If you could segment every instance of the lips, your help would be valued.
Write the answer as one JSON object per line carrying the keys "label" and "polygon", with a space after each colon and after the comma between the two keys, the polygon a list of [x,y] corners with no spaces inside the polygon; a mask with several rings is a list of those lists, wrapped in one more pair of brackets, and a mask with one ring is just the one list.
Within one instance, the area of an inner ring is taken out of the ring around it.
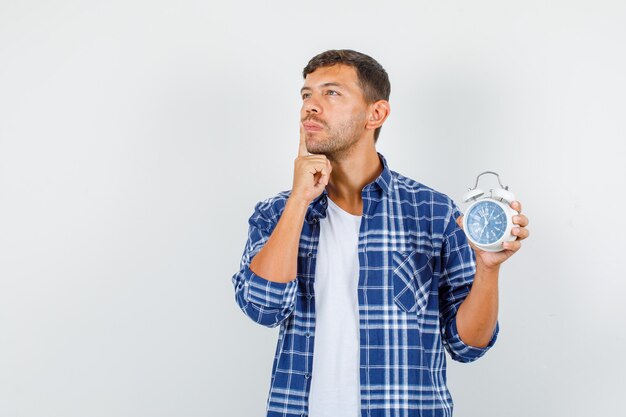
{"label": "lips", "polygon": [[303,127],[308,131],[319,131],[323,129],[323,126],[320,124],[308,121],[307,122],[303,122]]}

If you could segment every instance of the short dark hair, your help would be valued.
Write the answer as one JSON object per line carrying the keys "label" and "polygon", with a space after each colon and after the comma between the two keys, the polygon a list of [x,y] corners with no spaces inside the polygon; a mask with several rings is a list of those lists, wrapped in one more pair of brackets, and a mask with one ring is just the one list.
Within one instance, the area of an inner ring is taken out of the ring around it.
{"label": "short dark hair", "polygon": [[[303,70],[303,78],[321,67],[328,67],[340,64],[346,65],[355,68],[361,88],[367,101],[371,103],[380,100],[389,100],[390,92],[391,88],[387,72],[376,60],[369,56],[353,50],[344,49],[340,50],[329,50],[321,53],[312,58]],[[377,142],[381,127],[374,131],[374,138]]]}

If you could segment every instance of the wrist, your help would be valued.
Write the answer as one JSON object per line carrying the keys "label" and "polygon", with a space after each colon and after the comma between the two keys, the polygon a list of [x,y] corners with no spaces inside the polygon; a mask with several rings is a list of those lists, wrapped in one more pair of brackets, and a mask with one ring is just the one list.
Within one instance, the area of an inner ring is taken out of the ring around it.
{"label": "wrist", "polygon": [[497,277],[499,275],[500,265],[502,264],[489,265],[484,263],[480,257],[476,257],[476,273],[488,277],[493,276]]}
{"label": "wrist", "polygon": [[310,202],[305,199],[292,194],[288,198],[286,204],[287,207],[293,207],[294,209],[306,211],[310,203]]}

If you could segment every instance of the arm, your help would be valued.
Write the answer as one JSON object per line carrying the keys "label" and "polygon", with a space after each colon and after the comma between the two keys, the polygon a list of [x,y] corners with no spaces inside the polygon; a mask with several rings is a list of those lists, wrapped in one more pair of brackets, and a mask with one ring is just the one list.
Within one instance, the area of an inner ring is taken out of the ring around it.
{"label": "arm", "polygon": [[260,251],[252,260],[250,264],[250,269],[255,273],[271,281],[286,283],[296,278],[297,264],[298,246],[304,220],[308,205],[306,202],[296,200],[291,197],[287,201],[286,206],[275,228],[268,241]]}
{"label": "arm", "polygon": [[487,347],[493,335],[496,328],[498,313],[498,286],[499,266],[492,269],[487,268],[480,264],[477,258],[475,277],[470,292],[465,300],[461,304],[457,313],[457,325],[458,333],[462,341],[467,344],[474,347],[483,348]]}
{"label": "arm", "polygon": [[304,132],[301,128],[299,156],[295,159],[294,182],[291,194],[278,221],[269,219],[264,213],[272,213],[272,208],[259,203],[249,221],[250,225],[247,244],[242,257],[240,271],[233,276],[236,300],[245,314],[258,323],[271,327],[278,325],[294,311],[297,286],[297,261],[299,242],[305,216],[308,206],[313,199],[320,195],[327,184],[332,167],[324,155],[309,155],[306,149]]}
{"label": "arm", "polygon": [[469,296],[476,273],[474,252],[470,246],[462,229],[456,225],[453,218],[449,221],[444,233],[444,239],[442,249],[442,260],[439,287],[440,325],[443,344],[453,360],[461,362],[471,362],[483,356],[494,343],[497,337],[498,327],[496,322],[495,328],[490,335],[489,343],[484,347],[471,346],[460,337],[458,326],[459,311]]}
{"label": "arm", "polygon": [[275,327],[283,321],[293,312],[298,282],[294,279],[283,282],[270,281],[256,274],[250,268],[251,260],[257,256],[266,245],[270,238],[275,219],[269,218],[265,213],[272,212],[271,201],[258,203],[249,221],[248,237],[241,261],[240,270],[232,278],[235,289],[235,300],[244,313],[254,321],[268,327]]}
{"label": "arm", "polygon": [[332,167],[325,155],[309,155],[306,146],[306,138],[304,130],[300,129],[300,140],[298,156],[294,163],[294,178],[292,192],[288,200],[284,211],[272,235],[267,243],[259,253],[252,261],[250,268],[258,274],[271,281],[286,282],[295,279],[297,271],[297,264],[298,246],[305,215],[310,202],[321,194],[328,182]]}
{"label": "arm", "polygon": [[[472,246],[476,254],[476,271],[474,281],[470,293],[458,310],[457,319],[457,326],[460,338],[468,345],[481,348],[487,347],[496,328],[498,312],[498,285],[500,265],[521,248],[521,241],[530,235],[525,226],[529,223],[525,215],[516,215],[513,220],[519,227],[513,228],[512,233],[519,238],[515,241],[504,243],[504,252],[486,252]],[[521,212],[521,204],[514,201],[511,205],[516,211]],[[462,215],[457,219],[457,223],[462,228]]]}

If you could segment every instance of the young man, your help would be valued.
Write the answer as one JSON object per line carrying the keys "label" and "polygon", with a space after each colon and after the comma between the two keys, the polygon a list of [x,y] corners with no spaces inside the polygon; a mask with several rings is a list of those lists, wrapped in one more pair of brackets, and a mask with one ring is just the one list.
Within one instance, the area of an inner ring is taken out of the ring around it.
{"label": "young man", "polygon": [[[304,70],[299,151],[294,164],[293,188],[257,204],[249,222],[249,234],[239,270],[233,277],[236,301],[247,316],[264,326],[280,326],[267,407],[267,417],[382,417],[451,416],[453,405],[446,383],[444,347],[455,361],[468,362],[478,359],[494,344],[497,336],[498,276],[500,264],[518,250],[528,234],[526,216],[515,216],[517,241],[505,243],[505,251],[493,253],[470,247],[461,227],[461,216],[453,202],[446,196],[390,170],[384,157],[375,150],[378,134],[391,109],[388,102],[390,87],[386,71],[372,57],[350,50],[331,50],[312,58]],[[521,212],[521,204],[514,202],[511,207]]]}

